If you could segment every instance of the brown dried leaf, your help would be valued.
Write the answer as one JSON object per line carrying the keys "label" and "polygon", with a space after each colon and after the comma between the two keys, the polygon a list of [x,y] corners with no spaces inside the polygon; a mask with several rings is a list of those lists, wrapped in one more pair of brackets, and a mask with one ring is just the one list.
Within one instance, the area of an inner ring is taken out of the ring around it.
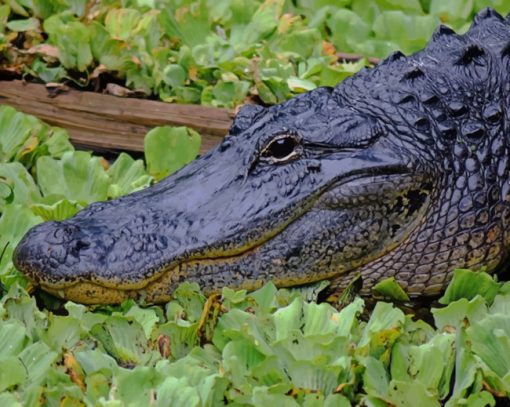
{"label": "brown dried leaf", "polygon": [[19,156],[21,157],[31,153],[32,152],[38,147],[39,143],[39,138],[36,136],[30,136],[25,142],[22,148],[19,152]]}
{"label": "brown dried leaf", "polygon": [[188,70],[188,75],[190,79],[194,81],[198,80],[198,72],[199,72],[197,67],[193,66],[191,66]]}
{"label": "brown dried leaf", "polygon": [[46,88],[48,92],[48,96],[52,98],[58,96],[59,94],[68,92],[71,89],[66,85],[62,83],[50,82],[46,84]]}
{"label": "brown dried leaf", "polygon": [[326,41],[323,41],[322,44],[322,49],[324,54],[327,55],[332,56],[330,55],[335,55],[337,51],[336,50],[335,46],[331,43]]}
{"label": "brown dried leaf", "polygon": [[94,69],[94,70],[89,77],[89,79],[95,79],[99,77],[102,74],[106,72],[108,72],[108,70],[105,65],[101,64]]}
{"label": "brown dried leaf", "polygon": [[105,158],[101,157],[100,159],[100,163],[101,165],[104,169],[106,171],[109,169],[110,165],[109,163]]}
{"label": "brown dried leaf", "polygon": [[114,83],[108,83],[105,89],[105,93],[116,96],[121,97],[128,97],[132,95],[133,91],[129,89]]}
{"label": "brown dried leaf", "polygon": [[297,21],[301,19],[301,17],[293,15],[289,13],[285,13],[287,14],[282,15],[279,22],[278,27],[278,33],[280,34],[284,34],[288,31],[289,31],[293,24]]}
{"label": "brown dried leaf", "polygon": [[64,365],[67,369],[67,373],[70,377],[72,382],[76,384],[81,390],[85,391],[84,375],[83,371],[81,367],[72,353],[66,352],[64,355]]}
{"label": "brown dried leaf", "polygon": [[57,47],[47,44],[39,44],[34,46],[33,46],[26,51],[28,54],[32,54],[41,55],[44,57],[49,57],[56,60],[59,58],[59,51]]}
{"label": "brown dried leaf", "polygon": [[157,341],[159,350],[160,353],[163,358],[169,358],[171,355],[170,338],[166,335],[160,334]]}

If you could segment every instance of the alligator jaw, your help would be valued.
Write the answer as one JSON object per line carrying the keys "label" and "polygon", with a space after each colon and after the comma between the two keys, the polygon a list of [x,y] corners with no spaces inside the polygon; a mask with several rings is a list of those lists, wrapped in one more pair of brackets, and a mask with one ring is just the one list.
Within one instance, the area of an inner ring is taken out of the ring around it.
{"label": "alligator jaw", "polygon": [[[86,304],[110,303],[115,304],[131,298],[144,303],[161,303],[170,300],[173,289],[182,281],[196,282],[202,287],[205,295],[221,291],[222,287],[227,286],[238,289],[254,290],[270,280],[280,287],[296,286],[333,278],[345,273],[379,257],[391,249],[409,233],[415,226],[411,225],[391,241],[387,241],[381,248],[370,255],[363,254],[360,258],[350,260],[332,267],[319,267],[312,273],[296,273],[288,270],[286,266],[287,258],[283,257],[271,257],[270,251],[263,252],[267,244],[285,234],[289,228],[296,227],[295,223],[299,223],[309,210],[321,202],[330,205],[330,195],[339,189],[344,191],[344,201],[341,205],[348,205],[352,187],[364,189],[367,184],[373,185],[379,183],[393,185],[392,177],[402,185],[413,185],[426,182],[426,177],[406,173],[404,168],[397,167],[390,170],[394,174],[371,177],[361,174],[345,177],[341,183],[330,186],[316,196],[304,206],[296,217],[282,224],[278,229],[274,229],[263,238],[235,251],[216,252],[191,255],[186,259],[176,259],[154,272],[152,277],[137,281],[118,282],[114,280],[103,280],[91,273],[94,279],[76,281],[58,280],[52,281],[41,277],[39,271],[32,269],[25,263],[17,264],[19,268],[34,281],[38,281],[42,288],[58,297]],[[253,265],[260,264],[261,258],[271,260],[274,270],[270,276],[266,273],[259,273]],[[427,206],[425,203],[417,215],[421,215]],[[405,196],[406,187],[400,194]]]}

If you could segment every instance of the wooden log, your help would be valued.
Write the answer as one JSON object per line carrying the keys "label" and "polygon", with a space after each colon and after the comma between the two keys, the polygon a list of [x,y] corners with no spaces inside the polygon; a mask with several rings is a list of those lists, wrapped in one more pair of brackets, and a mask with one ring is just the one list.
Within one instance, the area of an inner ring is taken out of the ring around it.
{"label": "wooden log", "polygon": [[72,142],[82,147],[97,150],[112,150],[143,151],[143,137],[152,127],[165,125],[180,126],[189,126],[202,134],[202,153],[219,143],[230,127],[233,115],[229,110],[202,106],[173,104],[151,100],[127,98],[70,89],[55,96],[50,95],[45,85],[24,82],[19,80],[0,82],[0,104],[7,104],[22,112],[35,115],[49,124],[65,128],[69,132]]}

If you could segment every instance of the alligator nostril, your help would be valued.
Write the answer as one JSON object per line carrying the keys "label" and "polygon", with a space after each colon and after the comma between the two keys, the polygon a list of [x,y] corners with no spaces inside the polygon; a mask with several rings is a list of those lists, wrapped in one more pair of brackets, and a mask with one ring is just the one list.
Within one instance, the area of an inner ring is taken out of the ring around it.
{"label": "alligator nostril", "polygon": [[49,222],[47,223],[43,223],[40,227],[40,231],[48,230],[47,239],[48,242],[54,244],[62,244],[70,241],[80,229],[76,226],[69,225],[63,226],[55,222]]}
{"label": "alligator nostril", "polygon": [[88,249],[86,248],[90,247],[90,242],[85,241],[81,240],[77,240],[74,244],[74,249],[77,251],[79,251],[83,249]]}
{"label": "alligator nostril", "polygon": [[48,240],[49,240],[50,243],[59,244],[64,243],[66,235],[65,234],[63,230],[64,229],[57,228],[53,233]]}
{"label": "alligator nostril", "polygon": [[77,226],[71,225],[67,225],[63,227],[63,231],[67,236],[71,236],[76,233],[80,231],[80,228]]}

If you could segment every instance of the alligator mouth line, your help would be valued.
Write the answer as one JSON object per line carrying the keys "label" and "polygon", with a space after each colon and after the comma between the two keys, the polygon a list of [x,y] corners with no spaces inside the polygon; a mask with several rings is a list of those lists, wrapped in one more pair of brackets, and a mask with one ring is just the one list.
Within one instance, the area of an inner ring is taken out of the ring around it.
{"label": "alligator mouth line", "polygon": [[[176,260],[158,269],[151,278],[147,278],[137,283],[116,285],[110,280],[76,281],[66,285],[50,284],[40,280],[39,285],[46,291],[60,298],[68,298],[84,304],[97,304],[97,298],[108,299],[109,303],[120,303],[128,299],[134,299],[149,303],[159,303],[168,301],[172,298],[168,288],[176,285],[192,277],[182,272],[194,266],[222,263],[226,264],[235,262],[256,252],[276,235],[287,228],[288,224],[273,233],[268,237],[247,248],[241,252],[231,255],[226,255],[215,257],[204,257],[191,259],[183,261]],[[261,284],[248,279],[242,287],[249,290],[258,288]],[[154,302],[154,297],[158,298]]]}
{"label": "alligator mouth line", "polygon": [[[168,266],[162,267],[155,278],[143,280],[139,285],[132,285],[128,288],[115,286],[108,280],[105,285],[100,281],[78,281],[66,286],[58,287],[54,285],[48,285],[43,282],[39,284],[44,290],[58,297],[72,300],[80,303],[93,305],[98,303],[97,298],[112,304],[118,304],[126,300],[131,299],[147,304],[168,302],[172,297],[169,287],[174,287],[187,280],[193,280],[194,275],[189,274],[187,270],[197,267],[211,265],[234,263],[256,252],[266,243],[272,239],[269,238],[236,255],[211,258],[204,258],[189,260],[182,262],[175,261]],[[273,281],[278,287],[303,285],[332,278],[342,272],[336,270],[321,273],[313,278],[305,275],[298,277],[289,276],[285,278],[275,276]],[[268,281],[254,278],[245,280],[232,288],[237,289],[256,290]],[[204,293],[208,295],[221,290],[221,287],[210,289],[202,288]],[[201,273],[200,278],[213,276],[215,273]]]}

